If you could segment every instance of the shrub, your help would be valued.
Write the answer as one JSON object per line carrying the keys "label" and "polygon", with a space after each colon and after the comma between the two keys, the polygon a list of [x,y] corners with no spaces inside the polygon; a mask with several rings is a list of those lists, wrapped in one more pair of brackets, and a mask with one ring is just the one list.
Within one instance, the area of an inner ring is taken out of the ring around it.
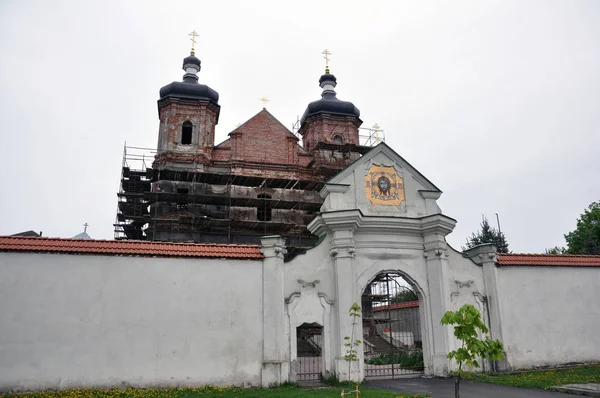
{"label": "shrub", "polygon": [[402,350],[397,352],[386,354],[379,354],[365,361],[368,364],[378,365],[391,364],[397,364],[404,368],[408,368],[416,370],[424,370],[423,354],[422,349],[417,348],[413,350]]}

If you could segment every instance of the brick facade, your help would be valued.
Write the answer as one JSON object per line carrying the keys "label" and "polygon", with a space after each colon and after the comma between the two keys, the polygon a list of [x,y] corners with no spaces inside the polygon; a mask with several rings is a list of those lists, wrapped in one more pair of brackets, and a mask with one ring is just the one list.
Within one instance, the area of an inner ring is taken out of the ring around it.
{"label": "brick facade", "polygon": [[[250,244],[257,243],[262,235],[281,235],[288,241],[288,250],[292,252],[312,247],[317,238],[309,233],[306,227],[323,203],[319,191],[327,179],[358,159],[365,149],[359,145],[358,128],[361,122],[358,116],[347,116],[322,113],[316,114],[303,121],[300,131],[302,142],[265,108],[228,134],[229,138],[215,146],[214,137],[221,107],[213,100],[171,97],[158,100],[159,126],[157,152],[152,168],[143,172],[124,169],[117,219],[118,239],[144,239],[176,242],[181,241]],[[183,140],[184,134],[190,142]]]}

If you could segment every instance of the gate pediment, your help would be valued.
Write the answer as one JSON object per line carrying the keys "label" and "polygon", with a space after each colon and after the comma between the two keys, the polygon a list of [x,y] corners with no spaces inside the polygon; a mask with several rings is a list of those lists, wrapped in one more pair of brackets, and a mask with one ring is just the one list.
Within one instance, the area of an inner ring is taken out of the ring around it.
{"label": "gate pediment", "polygon": [[330,180],[320,192],[325,200],[321,212],[355,209],[359,209],[364,215],[417,217],[441,213],[436,201],[442,193],[439,189],[408,162],[384,143],[381,143]]}

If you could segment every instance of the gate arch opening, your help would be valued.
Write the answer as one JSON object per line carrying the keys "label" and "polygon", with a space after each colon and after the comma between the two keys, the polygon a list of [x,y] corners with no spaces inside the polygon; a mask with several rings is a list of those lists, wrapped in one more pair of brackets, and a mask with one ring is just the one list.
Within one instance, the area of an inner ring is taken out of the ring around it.
{"label": "gate arch opening", "polygon": [[304,323],[296,328],[296,351],[297,363],[296,376],[299,381],[321,380],[320,379],[324,369],[322,353],[323,349],[323,327],[317,323]]}
{"label": "gate arch opening", "polygon": [[393,378],[398,376],[419,375],[423,373],[425,366],[423,351],[423,344],[426,337],[424,333],[424,323],[421,318],[422,310],[422,294],[414,282],[411,282],[401,271],[380,271],[366,286],[361,296],[362,306],[364,369],[365,378]]}

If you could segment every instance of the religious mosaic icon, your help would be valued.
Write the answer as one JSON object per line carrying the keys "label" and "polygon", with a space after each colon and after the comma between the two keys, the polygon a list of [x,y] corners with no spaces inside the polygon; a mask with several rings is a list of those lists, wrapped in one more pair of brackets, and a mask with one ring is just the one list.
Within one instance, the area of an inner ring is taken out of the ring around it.
{"label": "religious mosaic icon", "polygon": [[388,166],[372,165],[364,179],[366,196],[373,205],[384,205],[399,206],[405,199],[403,180],[393,166]]}

